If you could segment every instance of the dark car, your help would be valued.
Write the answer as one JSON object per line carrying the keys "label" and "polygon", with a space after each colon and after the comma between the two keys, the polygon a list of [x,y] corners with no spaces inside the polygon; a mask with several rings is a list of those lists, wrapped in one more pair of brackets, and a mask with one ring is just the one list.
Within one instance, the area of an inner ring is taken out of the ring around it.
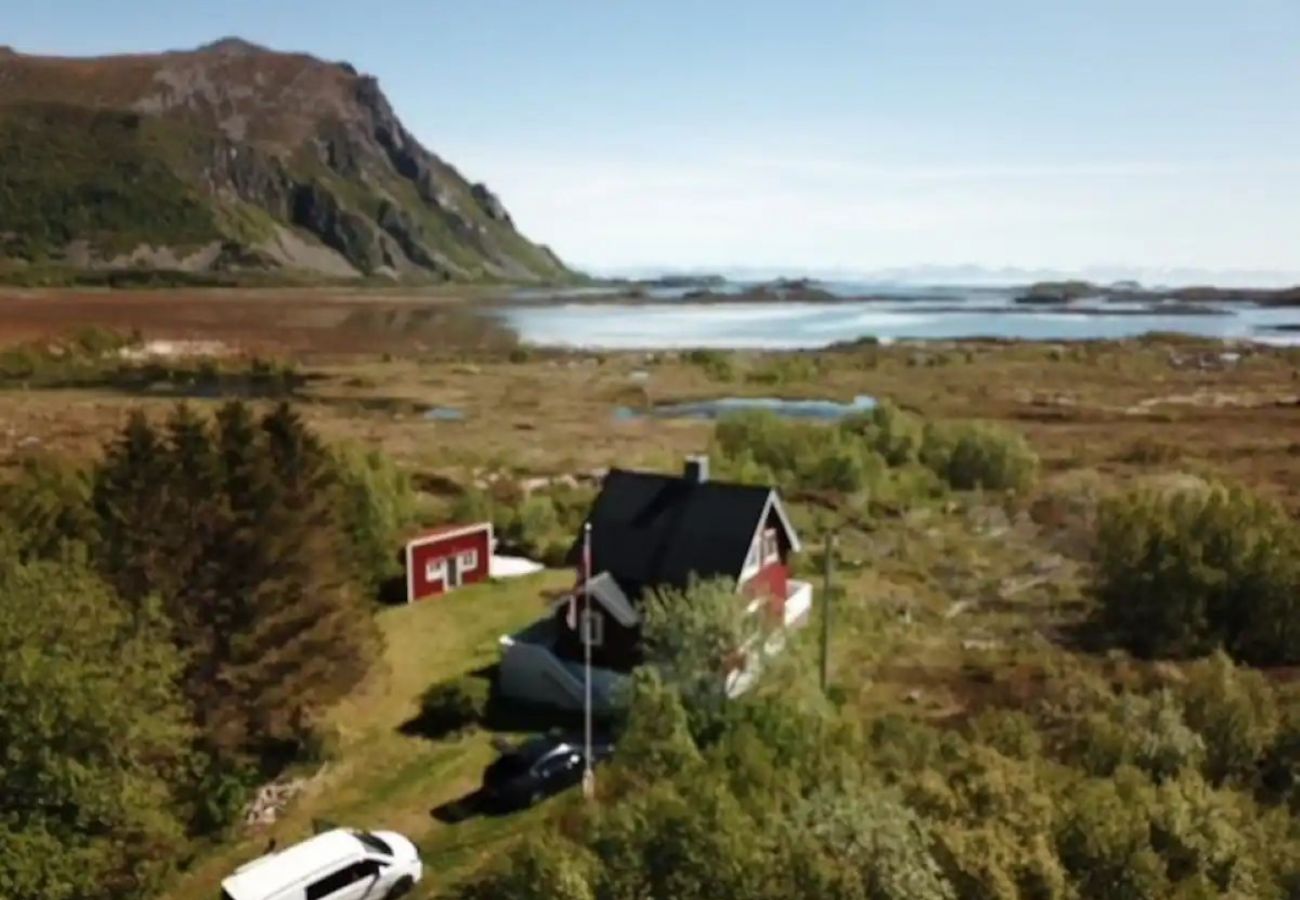
{"label": "dark car", "polygon": [[[546,735],[533,738],[518,746],[507,750],[485,770],[480,795],[486,808],[498,810],[521,809],[532,805],[545,798],[581,783],[586,765],[582,737]],[[608,759],[614,748],[607,740],[593,741],[592,752],[593,767]]]}

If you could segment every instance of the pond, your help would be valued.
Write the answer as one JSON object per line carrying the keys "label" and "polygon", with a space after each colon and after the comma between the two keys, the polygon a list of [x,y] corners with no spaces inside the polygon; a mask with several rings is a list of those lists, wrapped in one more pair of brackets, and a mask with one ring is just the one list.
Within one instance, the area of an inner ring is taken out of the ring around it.
{"label": "pond", "polygon": [[451,422],[462,421],[466,418],[464,412],[454,407],[442,406],[432,406],[425,409],[421,416],[426,420],[432,421]]}
{"label": "pond", "polygon": [[825,399],[788,399],[765,397],[724,397],[688,402],[657,404],[648,410],[639,410],[624,406],[616,407],[614,413],[615,419],[626,420],[645,418],[671,418],[714,419],[730,413],[760,410],[772,412],[783,417],[801,419],[836,420],[857,413],[868,411],[876,405],[875,398],[860,394],[847,404]]}

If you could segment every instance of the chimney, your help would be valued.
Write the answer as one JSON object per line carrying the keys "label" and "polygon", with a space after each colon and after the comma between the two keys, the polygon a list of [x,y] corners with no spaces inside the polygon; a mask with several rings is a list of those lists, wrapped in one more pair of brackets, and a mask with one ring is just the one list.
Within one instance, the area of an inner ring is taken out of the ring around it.
{"label": "chimney", "polygon": [[683,476],[686,481],[696,484],[703,484],[709,480],[709,459],[707,455],[694,455],[686,457]]}

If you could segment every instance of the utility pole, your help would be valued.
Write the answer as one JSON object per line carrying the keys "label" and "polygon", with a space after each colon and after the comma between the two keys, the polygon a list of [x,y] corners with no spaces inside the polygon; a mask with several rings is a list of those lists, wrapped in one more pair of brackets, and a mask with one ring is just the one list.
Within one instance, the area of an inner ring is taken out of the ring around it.
{"label": "utility pole", "polygon": [[821,625],[820,660],[820,686],[824,695],[827,691],[828,687],[829,649],[831,616],[833,596],[833,564],[836,539],[835,532],[826,533],[824,551],[823,591]]}

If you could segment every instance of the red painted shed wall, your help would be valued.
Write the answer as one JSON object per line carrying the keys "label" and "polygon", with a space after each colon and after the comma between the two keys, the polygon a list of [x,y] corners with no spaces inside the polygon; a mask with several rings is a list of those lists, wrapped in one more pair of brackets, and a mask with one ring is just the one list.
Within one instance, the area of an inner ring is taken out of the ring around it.
{"label": "red painted shed wall", "polygon": [[429,579],[426,572],[428,565],[472,549],[477,551],[476,566],[460,570],[460,581],[462,585],[476,583],[487,579],[490,571],[491,545],[490,528],[485,526],[473,531],[417,539],[408,546],[407,560],[408,570],[408,602],[423,599],[444,593],[449,587],[439,578]]}

